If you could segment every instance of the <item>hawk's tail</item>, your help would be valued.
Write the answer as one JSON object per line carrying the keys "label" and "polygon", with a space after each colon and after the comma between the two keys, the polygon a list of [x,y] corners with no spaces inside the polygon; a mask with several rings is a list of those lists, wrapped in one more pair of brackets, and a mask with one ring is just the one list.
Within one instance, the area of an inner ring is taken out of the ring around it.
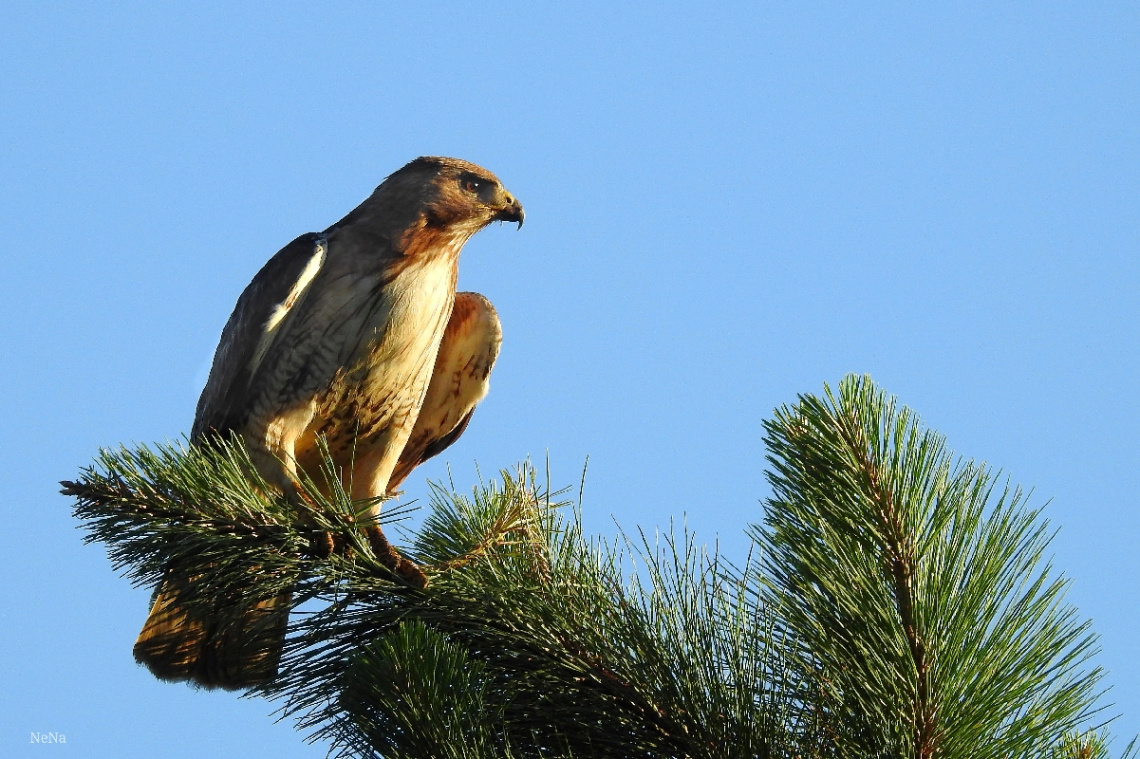
{"label": "hawk's tail", "polygon": [[239,624],[222,627],[216,622],[192,616],[175,602],[175,592],[164,583],[156,597],[150,613],[134,646],[134,656],[158,678],[167,681],[190,681],[207,688],[240,689],[267,682],[276,677],[278,664],[283,647],[292,595],[286,594],[259,602],[243,614]]}

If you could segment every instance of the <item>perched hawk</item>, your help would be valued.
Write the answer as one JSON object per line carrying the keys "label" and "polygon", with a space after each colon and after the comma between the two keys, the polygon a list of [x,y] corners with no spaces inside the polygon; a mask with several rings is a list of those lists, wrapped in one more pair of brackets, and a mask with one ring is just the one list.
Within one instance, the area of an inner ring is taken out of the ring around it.
{"label": "perched hawk", "polygon": [[[324,437],[347,490],[356,499],[390,495],[415,466],[450,446],[466,428],[476,404],[484,397],[501,342],[500,320],[487,298],[475,293],[456,293],[458,256],[467,239],[494,220],[523,223],[523,208],[492,173],[466,160],[422,156],[392,174],[357,208],[322,233],[301,235],[269,260],[242,293],[223,331],[193,424],[192,442],[216,432],[241,435],[261,476],[287,493],[296,487],[298,467],[315,475],[320,459],[318,436]],[[269,644],[252,645],[237,632],[216,630],[209,621],[188,617],[163,585],[135,646],[135,657],[161,679],[194,681],[207,687],[241,688],[274,677],[290,598],[272,599],[249,611],[246,627],[270,628]]]}

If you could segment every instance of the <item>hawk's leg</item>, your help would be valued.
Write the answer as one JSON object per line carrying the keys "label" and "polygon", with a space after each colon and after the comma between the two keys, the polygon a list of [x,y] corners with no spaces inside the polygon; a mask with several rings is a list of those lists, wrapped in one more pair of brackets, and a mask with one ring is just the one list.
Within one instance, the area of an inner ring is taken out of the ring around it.
{"label": "hawk's leg", "polygon": [[297,445],[315,417],[315,402],[310,401],[299,405],[259,424],[245,434],[251,460],[258,472],[271,485],[277,488],[291,500],[302,503],[308,501],[303,497],[304,489],[300,483],[297,460]]}
{"label": "hawk's leg", "polygon": [[[389,440],[382,444],[374,444],[352,461],[350,482],[344,483],[354,501],[374,499],[380,496],[390,496],[387,487],[397,456],[393,453],[403,449],[411,425],[394,425],[395,435],[405,439]],[[427,583],[427,578],[416,564],[399,553],[388,541],[379,524],[373,523],[364,526],[363,530],[377,559],[395,574],[415,587],[424,587]],[[379,516],[381,505],[378,501],[369,508],[366,518],[375,518]]]}

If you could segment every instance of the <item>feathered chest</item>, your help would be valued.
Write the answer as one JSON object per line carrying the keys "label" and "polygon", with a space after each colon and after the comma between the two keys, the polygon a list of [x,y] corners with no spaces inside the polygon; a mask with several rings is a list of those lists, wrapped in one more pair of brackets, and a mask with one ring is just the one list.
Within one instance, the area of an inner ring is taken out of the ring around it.
{"label": "feathered chest", "polygon": [[352,363],[357,365],[354,370],[367,372],[369,383],[388,384],[388,377],[394,374],[409,379],[431,371],[442,335],[452,309],[455,295],[457,275],[455,261],[446,256],[433,260],[411,262],[381,284],[382,295],[376,318]]}
{"label": "feathered chest", "polygon": [[344,362],[317,403],[317,423],[320,433],[334,439],[348,435],[362,440],[413,424],[426,392],[445,327],[450,317],[455,295],[457,264],[456,255],[440,255],[404,261],[390,267],[380,277],[361,279],[352,284],[357,293],[347,299],[356,305],[349,308],[348,331],[357,333],[349,341]]}

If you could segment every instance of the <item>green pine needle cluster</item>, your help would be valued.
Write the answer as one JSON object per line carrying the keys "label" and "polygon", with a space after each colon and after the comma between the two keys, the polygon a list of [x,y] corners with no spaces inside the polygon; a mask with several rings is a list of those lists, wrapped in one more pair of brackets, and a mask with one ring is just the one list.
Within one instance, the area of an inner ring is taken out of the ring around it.
{"label": "green pine needle cluster", "polygon": [[[848,377],[835,392],[804,396],[765,424],[773,495],[751,529],[756,557],[734,564],[699,544],[687,530],[606,541],[583,534],[577,513],[527,464],[465,494],[434,485],[428,514],[401,552],[422,566],[430,581],[423,589],[406,583],[373,554],[362,515],[372,503],[354,503],[339,486],[331,465],[303,484],[304,498],[284,498],[257,477],[239,443],[108,450],[63,491],[74,497],[89,540],[106,544],[114,567],[139,584],[155,585],[172,563],[194,579],[187,603],[240,624],[241,608],[291,589],[294,608],[279,677],[259,690],[314,739],[328,741],[337,755],[399,757],[1036,757],[1047,759],[1109,757],[1108,737],[1096,714],[1100,670],[1090,665],[1096,638],[1063,598],[1066,583],[1046,559],[1050,528],[1016,488],[999,487],[986,467],[953,458],[942,439],[865,378]],[[385,507],[379,522],[389,524],[406,514]]]}
{"label": "green pine needle cluster", "polygon": [[1052,532],[1036,510],[1027,509],[1020,489],[996,486],[995,476],[983,466],[953,458],[941,436],[921,427],[914,415],[864,378],[851,377],[822,397],[806,396],[765,424],[773,490],[764,527],[752,532],[765,551],[764,569],[771,585],[766,595],[787,631],[800,645],[799,665],[822,686],[822,701],[844,728],[835,733],[836,747],[847,756],[1050,756],[1059,739],[1093,719],[1100,669],[1085,667],[1095,650],[1095,637],[1062,598],[1067,584],[1044,557]]}

